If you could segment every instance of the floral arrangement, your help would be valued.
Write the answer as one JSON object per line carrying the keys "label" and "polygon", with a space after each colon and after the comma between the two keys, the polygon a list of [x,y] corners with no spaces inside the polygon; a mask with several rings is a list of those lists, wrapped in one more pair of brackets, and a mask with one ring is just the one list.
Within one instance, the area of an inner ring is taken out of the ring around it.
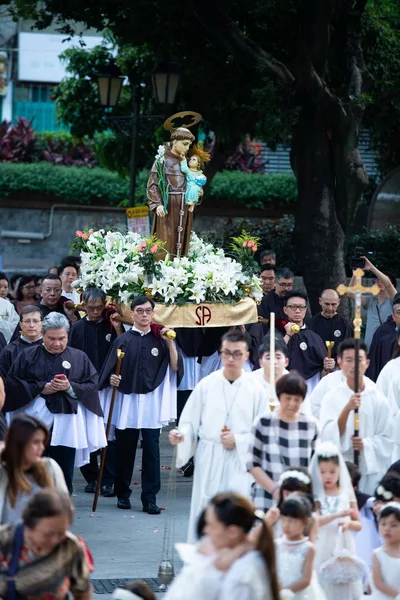
{"label": "floral arrangement", "polygon": [[240,236],[232,238],[231,251],[234,257],[241,263],[243,271],[249,276],[258,271],[258,265],[254,258],[254,255],[258,248],[260,238],[250,236],[247,232],[243,230]]}
{"label": "floral arrangement", "polygon": [[153,297],[156,302],[167,304],[172,303],[180,305],[191,303],[236,303],[247,295],[260,302],[262,295],[259,278],[254,274],[256,270],[250,274],[244,271],[240,262],[231,257],[225,255],[224,251],[204,242],[196,234],[192,233],[188,256],[179,258],[168,255],[161,262],[156,259],[157,252],[164,244],[154,236],[146,239],[139,234],[131,232],[124,234],[118,231],[90,230],[78,233],[73,246],[81,251],[81,275],[79,280],[74,283],[74,287],[85,288],[93,286],[99,287],[116,302],[129,303],[137,294],[146,294]]}

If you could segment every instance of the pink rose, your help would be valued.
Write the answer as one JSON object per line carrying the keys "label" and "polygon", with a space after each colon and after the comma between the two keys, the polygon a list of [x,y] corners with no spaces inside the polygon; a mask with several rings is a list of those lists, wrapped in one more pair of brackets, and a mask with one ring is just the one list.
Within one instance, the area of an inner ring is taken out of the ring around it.
{"label": "pink rose", "polygon": [[90,236],[94,234],[94,230],[90,230],[88,235]]}
{"label": "pink rose", "polygon": [[248,242],[248,247],[253,247],[255,244],[256,243],[252,240],[251,240],[249,241]]}
{"label": "pink rose", "polygon": [[155,244],[150,248],[150,252],[154,254],[155,253],[158,251],[158,246],[159,245]]}
{"label": "pink rose", "polygon": [[247,247],[247,242],[243,242],[242,246],[243,244],[243,247]]}
{"label": "pink rose", "polygon": [[78,237],[82,237],[82,231],[78,230],[76,232],[76,236]]}
{"label": "pink rose", "polygon": [[252,248],[252,251],[255,252],[257,251],[257,247],[255,244]]}
{"label": "pink rose", "polygon": [[80,237],[84,240],[87,240],[88,239],[88,235],[84,233],[82,233]]}
{"label": "pink rose", "polygon": [[144,241],[139,244],[138,249],[139,252],[143,251],[146,247],[146,241],[145,243]]}

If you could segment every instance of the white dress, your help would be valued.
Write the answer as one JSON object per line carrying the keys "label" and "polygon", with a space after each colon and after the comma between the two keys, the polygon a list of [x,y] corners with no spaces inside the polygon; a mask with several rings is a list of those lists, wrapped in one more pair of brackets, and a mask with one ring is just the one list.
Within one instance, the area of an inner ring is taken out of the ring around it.
{"label": "white dress", "polygon": [[[389,585],[396,589],[400,594],[400,558],[395,558],[388,555],[382,547],[380,547],[373,552],[379,563],[383,580]],[[372,581],[373,592],[370,600],[393,600],[392,597],[385,594],[375,589]]]}
{"label": "white dress", "polygon": [[[277,569],[280,587],[286,588],[302,578],[303,574],[304,563],[309,552],[313,545],[306,536],[303,540],[293,542],[288,540],[283,535],[280,539],[276,540],[276,547]],[[319,584],[315,574],[313,571],[312,579],[308,587],[301,591],[295,593],[293,599],[296,600],[325,600],[325,596]]]}
{"label": "white dress", "polygon": [[[319,582],[325,593],[327,600],[359,600],[362,595],[362,580],[346,584],[327,584],[321,576],[320,569],[321,565],[332,557],[335,549],[339,532],[338,523],[349,518],[334,519],[329,523],[318,528],[318,535],[316,545],[316,552],[315,567]],[[324,495],[318,498],[321,508],[321,515],[324,516],[337,513],[350,508],[350,501],[348,493],[341,493],[336,496],[330,496]],[[354,537],[350,531],[344,532],[346,549],[350,550],[356,556]]]}
{"label": "white dress", "polygon": [[177,552],[184,563],[183,568],[171,584],[165,596],[165,600],[272,600],[269,577],[263,558],[258,551],[250,551],[236,560],[227,572],[223,572],[216,569],[213,564],[216,555],[206,556],[199,554],[196,546],[187,544],[176,544]]}

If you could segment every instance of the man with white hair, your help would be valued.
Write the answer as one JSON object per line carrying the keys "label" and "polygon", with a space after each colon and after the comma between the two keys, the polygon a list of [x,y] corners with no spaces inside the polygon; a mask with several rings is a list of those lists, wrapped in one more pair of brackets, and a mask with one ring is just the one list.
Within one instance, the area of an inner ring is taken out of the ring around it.
{"label": "man with white hair", "polygon": [[23,412],[39,418],[51,431],[51,439],[47,454],[58,462],[63,471],[68,488],[72,493],[73,468],[88,463],[90,453],[106,446],[103,417],[98,395],[98,376],[96,370],[84,352],[67,346],[68,341],[69,323],[66,317],[56,312],[51,312],[43,319],[43,344],[29,348],[17,357],[8,374],[6,382],[6,402],[4,407],[9,423],[15,414]]}

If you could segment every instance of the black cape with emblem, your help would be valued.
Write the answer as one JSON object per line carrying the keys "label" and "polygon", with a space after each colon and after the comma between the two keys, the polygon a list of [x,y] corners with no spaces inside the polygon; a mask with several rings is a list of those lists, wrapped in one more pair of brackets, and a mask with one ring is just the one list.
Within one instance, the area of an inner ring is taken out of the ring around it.
{"label": "black cape with emblem", "polygon": [[[8,374],[6,381],[6,401],[4,407],[5,412],[13,411],[27,405],[39,396],[45,399],[48,410],[54,414],[73,414],[77,412],[78,401],[87,409],[98,416],[103,416],[98,395],[98,376],[94,367],[84,352],[68,347],[60,354],[50,354],[43,345],[37,345],[20,353],[15,360]],[[58,392],[54,394],[45,395],[40,392],[44,387],[57,373],[66,375],[77,398],[74,398],[66,392]],[[71,364],[70,368],[66,368],[61,364],[65,361]]]}
{"label": "black cape with emblem", "polygon": [[325,345],[320,336],[306,328],[301,330],[297,333],[292,335],[287,345],[289,358],[289,370],[297,370],[304,379],[309,379],[323,370],[323,361],[327,354]]}
{"label": "black cape with emblem", "polygon": [[[134,330],[129,331],[117,337],[114,341],[100,375],[99,390],[104,389],[110,386],[110,377],[115,371],[117,360],[117,350],[121,349],[125,354],[121,364],[121,382],[117,390],[124,394],[147,394],[155,390],[163,381],[166,375],[170,360],[168,345],[162,338],[150,331],[145,336]],[[183,374],[183,365],[182,358],[178,351],[178,363],[177,384],[178,386]]]}
{"label": "black cape with emblem", "polygon": [[90,321],[85,317],[74,324],[70,330],[69,339],[69,346],[80,350],[86,353],[92,363],[95,367],[99,374],[105,362],[113,342],[117,336],[116,331],[109,321],[104,319],[98,322]]}
{"label": "black cape with emblem", "polygon": [[392,358],[393,352],[396,346],[397,340],[397,331],[396,324],[391,315],[390,315],[384,323],[377,328],[374,334],[369,351],[368,356],[370,364],[366,372],[367,376],[374,381],[376,381],[382,369]]}
{"label": "black cape with emblem", "polygon": [[318,313],[311,318],[307,323],[307,328],[318,334],[322,339],[324,343],[327,341],[333,341],[335,343],[332,349],[332,357],[336,358],[338,348],[341,342],[345,339],[353,337],[353,327],[347,319],[337,314],[331,318],[327,318],[322,315],[322,313]]}
{"label": "black cape with emblem", "polygon": [[5,380],[10,369],[17,356],[23,351],[34,346],[42,343],[42,338],[34,342],[28,342],[20,337],[14,341],[9,343],[0,353],[0,376]]}

